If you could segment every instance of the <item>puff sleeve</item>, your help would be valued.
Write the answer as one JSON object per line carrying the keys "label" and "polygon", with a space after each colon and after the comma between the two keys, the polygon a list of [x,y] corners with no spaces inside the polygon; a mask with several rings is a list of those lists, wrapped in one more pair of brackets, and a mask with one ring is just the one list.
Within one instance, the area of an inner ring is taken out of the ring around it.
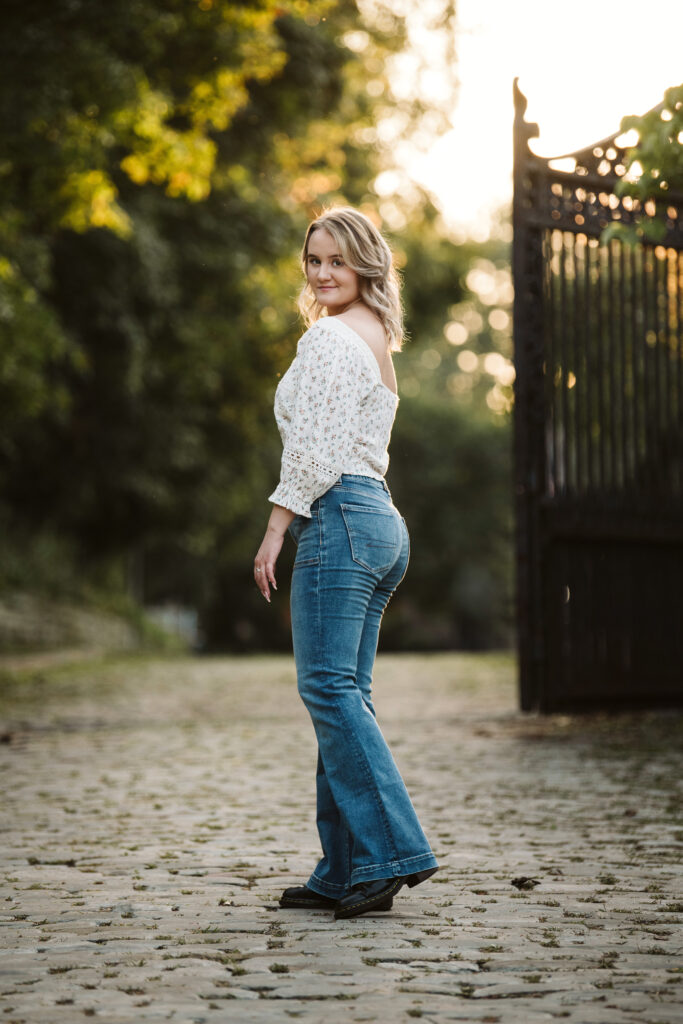
{"label": "puff sleeve", "polygon": [[372,387],[365,362],[354,344],[318,322],[301,337],[295,359],[280,383],[276,396],[275,412],[283,444],[280,481],[269,500],[307,518],[311,516],[310,505],[338,479],[357,438],[361,402]]}

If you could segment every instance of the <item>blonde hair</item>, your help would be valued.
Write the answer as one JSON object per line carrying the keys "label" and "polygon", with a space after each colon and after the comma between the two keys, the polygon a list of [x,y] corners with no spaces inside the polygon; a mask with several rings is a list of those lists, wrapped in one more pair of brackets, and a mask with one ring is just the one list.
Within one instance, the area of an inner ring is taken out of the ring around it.
{"label": "blonde hair", "polygon": [[[308,226],[302,253],[302,261],[305,269],[310,238],[316,230],[323,228],[332,236],[346,265],[357,274],[361,299],[380,320],[386,332],[391,350],[399,352],[403,338],[403,313],[400,296],[400,280],[393,264],[392,252],[383,236],[368,217],[354,208],[344,206],[327,209]],[[309,327],[321,317],[323,309],[307,281],[298,298],[298,306],[305,323]]]}

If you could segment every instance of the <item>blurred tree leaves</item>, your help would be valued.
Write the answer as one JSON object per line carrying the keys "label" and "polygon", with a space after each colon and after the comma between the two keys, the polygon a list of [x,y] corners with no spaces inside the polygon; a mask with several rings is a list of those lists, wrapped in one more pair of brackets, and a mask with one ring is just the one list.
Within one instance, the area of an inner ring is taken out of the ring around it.
{"label": "blurred tree leaves", "polygon": [[407,649],[463,647],[473,649],[509,645],[512,635],[512,453],[510,431],[513,379],[511,325],[512,286],[507,242],[498,239],[454,247],[440,234],[438,220],[426,210],[425,221],[403,232],[397,243],[405,260],[405,302],[411,340],[396,360],[401,400],[392,439],[389,484],[396,503],[405,517],[412,536],[412,559],[399,601],[386,612],[383,641]]}
{"label": "blurred tree leaves", "polygon": [[329,0],[314,5],[308,0],[293,0],[284,7],[273,0],[236,4],[220,0],[111,0],[107,4],[87,0],[35,0],[3,4],[3,44],[0,76],[6,160],[3,177],[11,198],[29,187],[39,208],[34,212],[56,224],[80,230],[102,226],[124,234],[130,230],[130,218],[118,201],[117,169],[139,185],[151,181],[163,187],[168,195],[200,199],[208,195],[218,152],[212,131],[225,131],[250,101],[249,83],[270,82],[285,66],[289,56],[276,24],[286,11],[293,17],[317,17],[331,5]]}
{"label": "blurred tree leaves", "polygon": [[[50,368],[59,358],[83,366],[83,356],[47,298],[52,260],[50,244],[61,227],[81,232],[100,227],[126,237],[132,233],[134,212],[121,200],[128,181],[160,185],[168,196],[197,200],[207,197],[216,170],[218,147],[212,132],[225,131],[250,101],[249,83],[266,83],[283,70],[289,55],[276,23],[284,16],[281,5],[266,1],[236,5],[222,0],[149,0],[98,2],[91,0],[11,0],[3,5],[3,32],[0,47],[0,127],[4,144],[0,166],[0,346],[0,408],[7,428],[49,406],[64,406],[67,395],[61,383],[52,382]],[[287,7],[293,17],[318,17],[325,5],[296,0]]]}
{"label": "blurred tree leaves", "polygon": [[683,193],[683,84],[667,89],[662,102],[642,116],[631,115],[622,119],[621,132],[637,131],[638,141],[627,153],[626,162],[627,175],[618,183],[617,195],[631,197],[639,201],[641,210],[633,225],[623,225],[613,221],[603,233],[601,241],[606,242],[615,237],[634,244],[644,239],[653,242],[662,241],[666,235],[667,194],[671,192]]}
{"label": "blurred tree leaves", "polygon": [[[147,603],[172,599],[200,608],[207,645],[268,648],[289,644],[286,600],[267,607],[252,585],[251,562],[270,510],[265,499],[278,479],[280,447],[271,409],[277,379],[291,360],[299,330],[293,303],[301,281],[297,255],[306,221],[322,204],[337,201],[396,211],[394,244],[405,273],[410,342],[398,368],[404,386],[390,473],[422,556],[411,566],[402,613],[410,608],[411,630],[388,622],[390,643],[488,646],[504,637],[495,624],[510,575],[505,556],[506,405],[486,405],[493,384],[484,371],[464,371],[443,329],[465,320],[468,345],[482,351],[508,343],[480,314],[467,275],[482,252],[450,245],[433,209],[418,190],[400,189],[382,202],[371,184],[391,163],[396,133],[438,131],[444,113],[415,97],[393,98],[386,71],[405,43],[405,23],[386,2],[357,6],[353,0],[274,2],[270,0],[112,0],[8,0],[0,56],[0,184],[0,515],[5,545],[29,549],[23,558],[1,558],[0,583],[9,588],[50,581],[51,569],[31,562],[32,552],[67,552],[75,567],[55,566],[51,578],[130,588]],[[425,494],[410,489],[416,459],[424,468]],[[433,574],[445,566],[449,582],[435,589]],[[286,577],[293,551],[287,547],[280,572]]]}

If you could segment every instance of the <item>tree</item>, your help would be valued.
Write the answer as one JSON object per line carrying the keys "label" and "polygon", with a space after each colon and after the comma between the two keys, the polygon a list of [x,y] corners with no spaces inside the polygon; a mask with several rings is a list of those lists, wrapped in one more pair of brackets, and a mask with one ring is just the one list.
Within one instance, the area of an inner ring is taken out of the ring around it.
{"label": "tree", "polygon": [[628,150],[626,161],[627,174],[617,186],[617,195],[629,196],[638,201],[640,210],[632,227],[613,222],[602,235],[604,242],[615,236],[632,243],[645,239],[651,241],[662,241],[667,233],[666,216],[669,194],[673,192],[683,193],[683,84],[667,90],[661,103],[642,116],[631,115],[622,119],[621,132],[635,131],[638,135],[638,142]]}
{"label": "tree", "polygon": [[[48,405],[62,409],[68,396],[62,387],[55,388],[49,367],[63,359],[83,368],[83,361],[48,297],[52,259],[49,245],[61,229],[80,233],[99,227],[125,238],[134,234],[134,214],[120,198],[130,183],[156,185],[168,196],[198,201],[208,196],[217,169],[218,149],[216,133],[225,132],[250,100],[249,85],[268,82],[281,72],[289,56],[277,27],[283,8],[272,0],[234,5],[223,0],[140,0],[134,5],[118,0],[106,4],[89,0],[33,0],[28,4],[9,1],[3,8],[3,41],[0,53],[0,125],[3,137],[0,213],[0,285],[4,314],[0,322],[4,343],[0,348],[0,406],[10,428]],[[287,6],[292,18],[318,18],[330,3],[313,4],[306,0],[295,0]]]}
{"label": "tree", "polygon": [[393,435],[388,479],[395,501],[406,518],[413,540],[413,559],[397,604],[388,608],[382,642],[409,649],[438,647],[479,649],[505,646],[510,643],[512,620],[512,454],[510,419],[512,400],[511,282],[507,244],[495,240],[453,247],[441,233],[436,218],[427,216],[419,228],[396,240],[405,263],[405,297],[410,340],[397,360],[401,401]]}
{"label": "tree", "polygon": [[[6,4],[0,80],[0,128],[6,141],[3,175],[0,277],[4,335],[0,353],[1,475],[5,542],[35,552],[37,535],[51,530],[78,554],[82,576],[111,578],[112,565],[146,566],[142,597],[178,596],[212,609],[221,590],[234,596],[220,606],[209,632],[218,643],[250,632],[233,624],[233,611],[245,611],[236,590],[249,583],[244,551],[253,548],[262,525],[253,521],[254,498],[272,490],[279,454],[270,404],[277,379],[291,357],[296,328],[291,301],[300,277],[295,254],[312,208],[339,198],[363,205],[376,199],[368,188],[389,154],[374,130],[379,108],[387,111],[386,60],[403,45],[403,22],[386,5],[376,5],[376,22],[363,21],[353,0],[230,3],[225,0],[141,0],[132,7],[121,0],[35,0],[31,5]],[[424,104],[403,99],[399,105],[403,126],[426,115]],[[6,586],[41,575],[15,559]],[[246,617],[258,616],[255,595]]]}
{"label": "tree", "polygon": [[[120,0],[35,0],[29,6],[7,3],[0,77],[0,127],[7,142],[0,202],[0,387],[1,583],[75,589],[92,582],[111,590],[127,584],[147,603],[171,598],[200,608],[207,646],[238,648],[288,645],[287,602],[268,608],[252,584],[251,565],[268,513],[265,497],[276,484],[281,449],[271,410],[276,381],[291,360],[298,329],[292,301],[302,278],[296,255],[308,217],[325,202],[348,201],[384,218],[405,271],[410,341],[400,359],[401,404],[389,478],[421,552],[402,590],[402,604],[389,612],[387,642],[479,646],[501,641],[500,618],[509,574],[505,553],[507,354],[502,308],[494,328],[484,286],[489,277],[503,287],[503,258],[497,250],[452,246],[422,192],[387,173],[398,138],[438,131],[443,114],[405,89],[396,97],[388,84],[388,69],[404,45],[406,26],[394,3],[342,0],[279,4],[266,0],[138,0],[133,6]],[[411,494],[410,479],[415,461],[424,468],[425,494]],[[433,586],[440,556],[448,562],[449,584],[440,590]],[[478,368],[460,366],[467,351]]]}

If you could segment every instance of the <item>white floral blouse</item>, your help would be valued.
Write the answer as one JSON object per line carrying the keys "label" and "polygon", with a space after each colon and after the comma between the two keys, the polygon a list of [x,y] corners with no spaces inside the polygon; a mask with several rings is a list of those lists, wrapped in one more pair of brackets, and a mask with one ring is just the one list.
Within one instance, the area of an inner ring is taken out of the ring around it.
{"label": "white floral blouse", "polygon": [[276,392],[274,410],[283,445],[280,482],[268,500],[310,519],[310,504],[327,491],[343,473],[383,479],[390,459],[387,450],[398,402],[396,394],[383,383],[378,363],[366,342],[351,328],[335,317],[325,317],[315,323],[299,340],[296,357],[280,381]]}

